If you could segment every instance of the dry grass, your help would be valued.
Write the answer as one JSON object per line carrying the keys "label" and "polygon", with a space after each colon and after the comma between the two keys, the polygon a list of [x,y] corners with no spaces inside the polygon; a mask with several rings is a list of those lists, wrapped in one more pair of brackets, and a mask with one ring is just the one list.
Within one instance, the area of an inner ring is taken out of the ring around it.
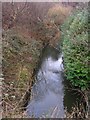
{"label": "dry grass", "polygon": [[30,94],[28,90],[31,89],[31,86],[34,80],[33,76],[33,72],[37,65],[39,59],[40,53],[41,48],[42,50],[42,42],[37,41],[33,38],[34,39],[28,38],[28,40],[23,36],[19,33],[18,32],[17,30],[13,29],[11,30],[5,31],[5,33],[3,33],[3,61],[2,68],[4,76],[2,77],[4,77],[2,89],[3,95],[3,118],[7,118],[5,117],[12,118],[17,118],[27,117],[24,111],[22,111],[23,107],[23,102],[27,102],[25,100],[26,95],[27,97],[27,92],[29,97],[30,97]]}
{"label": "dry grass", "polygon": [[57,5],[49,9],[48,14],[47,12],[48,17],[52,19],[56,25],[61,25],[64,21],[66,18],[67,17],[69,16],[72,10],[72,7],[68,6],[67,7],[62,5]]}
{"label": "dry grass", "polygon": [[[60,39],[60,34],[59,25],[61,25],[66,18],[68,16],[72,9],[71,7],[68,7],[60,6],[57,5],[49,9],[47,16],[48,19],[43,20],[43,22],[34,26],[37,28],[35,28],[30,31],[26,28],[25,27],[24,25],[13,29],[5,31],[5,33],[3,33],[3,70],[4,78],[2,92],[3,90],[3,102],[2,100],[3,108],[3,118],[27,118],[26,112],[21,110],[23,109],[22,104],[25,99],[23,99],[27,96],[26,93],[30,94],[28,90],[31,89],[32,83],[34,79],[32,76],[33,74],[33,72],[37,65],[39,59],[40,53],[43,47],[43,43],[45,43],[49,42],[49,44],[54,45],[56,45]],[[52,113],[52,117],[54,114],[55,113]],[[34,37],[31,37],[31,33],[32,35]]]}

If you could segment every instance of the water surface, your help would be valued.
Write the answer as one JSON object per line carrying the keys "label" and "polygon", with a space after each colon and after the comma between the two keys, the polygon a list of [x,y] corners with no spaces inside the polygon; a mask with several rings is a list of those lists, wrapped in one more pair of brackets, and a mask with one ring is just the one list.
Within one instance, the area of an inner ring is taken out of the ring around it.
{"label": "water surface", "polygon": [[48,50],[44,51],[44,56],[42,60],[41,66],[40,66],[38,71],[37,74],[37,80],[35,84],[34,84],[32,88],[31,99],[27,107],[27,113],[29,116],[30,117],[34,116],[34,118],[36,118],[46,116],[50,118],[63,118],[65,117],[64,102],[64,91],[63,78],[62,74],[63,70],[63,63],[62,54],[59,53],[56,49],[52,48],[51,49],[49,48]]}

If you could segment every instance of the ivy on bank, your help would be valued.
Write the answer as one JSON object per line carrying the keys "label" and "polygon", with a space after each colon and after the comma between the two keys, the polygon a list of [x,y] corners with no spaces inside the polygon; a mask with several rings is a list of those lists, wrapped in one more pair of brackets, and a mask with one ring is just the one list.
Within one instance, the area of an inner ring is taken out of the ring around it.
{"label": "ivy on bank", "polygon": [[86,8],[82,10],[78,10],[70,16],[67,20],[61,27],[62,32],[63,48],[62,46],[64,56],[64,60],[65,74],[67,79],[71,82],[73,86],[79,87],[83,90],[88,89],[89,87],[90,81],[89,76],[89,72],[88,61],[90,57],[89,54],[88,37],[88,14],[89,14],[87,9]]}

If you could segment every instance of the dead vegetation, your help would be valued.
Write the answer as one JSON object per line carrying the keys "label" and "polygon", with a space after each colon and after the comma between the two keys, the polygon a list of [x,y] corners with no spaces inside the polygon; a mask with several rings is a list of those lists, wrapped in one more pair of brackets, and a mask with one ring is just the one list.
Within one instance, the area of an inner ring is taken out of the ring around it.
{"label": "dead vegetation", "polygon": [[[22,106],[23,100],[25,103],[25,98],[30,99],[26,97],[30,96],[30,92],[32,84],[34,80],[33,74],[38,63],[39,58],[40,54],[41,51],[46,44],[49,44],[53,46],[57,45],[58,41],[60,40],[60,36],[61,34],[59,28],[60,26],[69,14],[71,12],[72,8],[68,6],[66,7],[65,7],[60,4],[56,5],[56,3],[39,3],[28,3],[30,4],[24,3],[3,3],[3,64],[2,66],[4,78],[3,83],[3,102],[2,100],[3,108],[3,118],[27,118],[26,112],[21,110],[26,108]],[[52,113],[52,117],[53,115],[55,113]]]}
{"label": "dead vegetation", "polygon": [[[31,86],[31,84],[34,79],[32,76],[34,70],[38,61],[38,60],[42,46],[41,41],[40,43],[33,39],[28,42],[28,40],[25,41],[25,38],[22,39],[19,32],[19,36],[17,32],[17,30],[15,33],[15,29],[13,30],[12,30],[7,31],[9,32],[3,33],[3,63],[2,68],[4,76],[3,87],[3,106],[4,110],[3,115],[5,117],[9,117],[11,118],[15,116],[13,115],[17,116],[17,114],[22,117],[21,114],[21,113],[23,114],[21,110],[22,108],[20,107],[23,100],[25,96],[26,92],[27,91],[28,91]],[[30,39],[29,37],[28,39]]]}

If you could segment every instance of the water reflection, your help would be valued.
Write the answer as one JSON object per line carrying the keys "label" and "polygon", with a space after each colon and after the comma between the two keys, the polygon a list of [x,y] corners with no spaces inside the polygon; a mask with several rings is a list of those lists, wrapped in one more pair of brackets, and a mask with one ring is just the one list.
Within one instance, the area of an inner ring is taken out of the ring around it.
{"label": "water reflection", "polygon": [[[48,115],[46,116],[50,118],[52,117],[57,118],[64,118],[65,116],[64,105],[63,101],[64,97],[64,90],[62,73],[63,71],[63,66],[62,62],[63,62],[62,58],[63,56],[59,54],[58,55],[58,59],[54,59],[53,56],[49,55],[47,56],[49,57],[44,57],[43,61],[42,62],[41,66],[37,74],[37,82],[33,85],[32,92],[32,98],[27,107],[27,113],[29,116],[30,117],[34,116],[35,118],[40,117],[44,114],[44,115]],[[53,116],[50,114],[52,114],[51,111],[52,110],[56,107],[57,107],[57,111],[55,112],[58,113]]]}

